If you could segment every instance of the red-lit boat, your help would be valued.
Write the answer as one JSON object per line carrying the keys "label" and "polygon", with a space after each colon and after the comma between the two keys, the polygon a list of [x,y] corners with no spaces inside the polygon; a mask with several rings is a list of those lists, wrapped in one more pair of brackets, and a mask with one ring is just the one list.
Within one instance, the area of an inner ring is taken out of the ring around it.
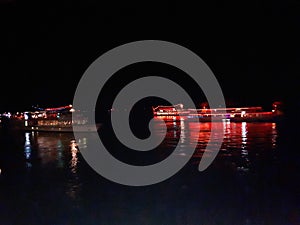
{"label": "red-lit boat", "polygon": [[213,108],[206,108],[206,107],[199,109],[185,109],[181,103],[177,105],[169,106],[165,106],[161,105],[156,107],[152,107],[153,113],[154,118],[172,121],[182,120],[193,121],[207,122],[214,121],[220,121],[243,122],[275,122],[283,118],[283,114],[277,104],[273,104],[273,107],[272,111],[264,111],[262,107],[258,106],[259,107],[245,107]]}

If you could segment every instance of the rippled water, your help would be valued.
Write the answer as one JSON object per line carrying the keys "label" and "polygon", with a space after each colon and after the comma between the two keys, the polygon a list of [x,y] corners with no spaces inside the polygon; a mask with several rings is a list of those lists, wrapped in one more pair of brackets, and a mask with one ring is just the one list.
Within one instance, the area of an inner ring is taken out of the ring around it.
{"label": "rippled water", "polygon": [[[248,225],[252,224],[289,225],[300,225],[300,204],[299,157],[298,148],[294,145],[297,141],[292,131],[281,124],[271,123],[219,123],[218,128],[224,133],[222,147],[212,164],[203,172],[198,172],[198,165],[206,148],[211,149],[208,144],[211,134],[211,123],[197,123],[180,121],[167,123],[168,130],[164,142],[152,152],[143,155],[129,152],[103,128],[103,138],[115,156],[121,160],[139,164],[147,164],[167,158],[177,144],[181,147],[178,157],[186,157],[185,151],[192,143],[196,143],[197,147],[192,158],[185,167],[172,177],[161,183],[143,187],[130,187],[114,183],[105,179],[92,170],[80,154],[89,144],[90,140],[84,137],[77,142],[79,148],[72,146],[73,135],[69,133],[25,132],[13,132],[1,130],[0,143],[0,224],[50,224],[65,225],[69,224],[140,225],[146,224],[206,225]],[[162,124],[157,123],[155,127],[155,135],[162,136]],[[214,145],[219,138],[217,134],[212,135],[210,145]]]}

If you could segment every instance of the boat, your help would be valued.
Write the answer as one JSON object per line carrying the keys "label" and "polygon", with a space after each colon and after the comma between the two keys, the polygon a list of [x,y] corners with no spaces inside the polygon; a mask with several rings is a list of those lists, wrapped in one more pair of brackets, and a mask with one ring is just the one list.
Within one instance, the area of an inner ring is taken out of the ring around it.
{"label": "boat", "polygon": [[76,113],[77,117],[73,119],[72,114],[76,110],[70,105],[58,107],[50,108],[40,108],[34,107],[35,110],[12,114],[5,119],[5,127],[11,129],[27,131],[35,131],[58,132],[73,132],[75,127],[77,132],[92,132],[96,131],[100,128],[101,124],[94,124],[90,123],[84,113],[80,114]]}
{"label": "boat", "polygon": [[185,109],[182,104],[172,105],[159,105],[155,107],[152,107],[152,110],[154,119],[161,119],[165,121],[175,121],[179,120],[194,121],[206,122],[217,121],[245,122],[275,122],[281,120],[283,117],[283,113],[281,109],[281,102],[274,102],[272,106],[273,107],[271,111],[266,111],[260,106],[236,107],[230,107],[210,108],[205,106],[202,108],[193,109],[189,108]]}

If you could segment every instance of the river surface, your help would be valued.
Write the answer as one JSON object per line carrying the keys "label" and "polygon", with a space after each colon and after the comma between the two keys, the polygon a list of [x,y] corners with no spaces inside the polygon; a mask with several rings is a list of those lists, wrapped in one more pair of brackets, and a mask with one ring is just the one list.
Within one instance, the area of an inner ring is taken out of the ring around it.
{"label": "river surface", "polygon": [[[168,130],[164,142],[151,152],[142,154],[128,151],[102,127],[99,133],[103,132],[101,137],[114,156],[125,162],[138,165],[145,165],[167,158],[178,144],[181,152],[177,157],[186,157],[185,151],[192,143],[196,143],[195,152],[184,168],[168,179],[153,185],[137,187],[123,185],[110,181],[96,173],[85,160],[81,154],[92,140],[84,137],[77,141],[78,149],[70,144],[74,137],[72,133],[27,132],[0,130],[0,225],[95,225],[217,225],[300,225],[300,165],[297,128],[280,123],[220,123],[219,129],[223,129],[223,143],[217,156],[211,165],[205,170],[199,173],[198,165],[208,144],[211,132],[211,123],[182,122],[167,123]],[[155,135],[162,136],[161,123],[154,125]],[[214,135],[212,138],[210,145],[214,145]]]}

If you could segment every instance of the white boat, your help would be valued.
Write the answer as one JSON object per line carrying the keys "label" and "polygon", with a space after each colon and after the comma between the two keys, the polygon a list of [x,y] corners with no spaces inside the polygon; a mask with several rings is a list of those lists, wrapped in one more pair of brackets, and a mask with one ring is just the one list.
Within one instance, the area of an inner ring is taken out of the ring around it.
{"label": "white boat", "polygon": [[8,119],[6,120],[7,122],[6,126],[11,129],[14,129],[28,131],[35,131],[58,132],[73,132],[75,128],[77,132],[97,132],[101,125],[100,123],[95,124],[89,123],[88,119],[82,114],[81,116],[77,116],[76,119],[72,118],[72,114],[74,110],[71,104],[67,106],[52,108],[38,109],[34,111],[29,111],[13,115]]}

